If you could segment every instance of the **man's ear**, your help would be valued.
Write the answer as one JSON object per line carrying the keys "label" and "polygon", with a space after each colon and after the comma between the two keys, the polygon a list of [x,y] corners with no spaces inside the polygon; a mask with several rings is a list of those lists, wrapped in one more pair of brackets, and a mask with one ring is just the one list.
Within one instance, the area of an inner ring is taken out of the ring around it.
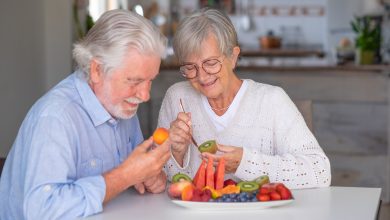
{"label": "man's ear", "polygon": [[232,60],[233,68],[234,70],[237,64],[238,59],[240,52],[240,47],[236,46],[233,48],[232,55]]}
{"label": "man's ear", "polygon": [[95,59],[93,58],[90,63],[90,79],[91,83],[95,84],[99,83],[102,79],[102,74],[99,62]]}

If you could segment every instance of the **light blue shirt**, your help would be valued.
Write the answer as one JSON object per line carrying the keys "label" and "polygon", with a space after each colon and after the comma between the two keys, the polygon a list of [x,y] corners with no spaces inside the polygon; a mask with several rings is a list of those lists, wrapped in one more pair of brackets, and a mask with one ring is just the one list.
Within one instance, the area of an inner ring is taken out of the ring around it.
{"label": "light blue shirt", "polygon": [[80,72],[76,72],[65,79],[36,102],[30,110],[24,120],[6,161],[0,181],[0,220],[17,219],[73,219],[78,216],[88,216],[102,211],[102,203],[105,196],[106,185],[102,174],[118,166],[143,139],[138,119],[136,116],[128,120],[116,120],[108,113],[99,101],[85,80],[80,76]]}

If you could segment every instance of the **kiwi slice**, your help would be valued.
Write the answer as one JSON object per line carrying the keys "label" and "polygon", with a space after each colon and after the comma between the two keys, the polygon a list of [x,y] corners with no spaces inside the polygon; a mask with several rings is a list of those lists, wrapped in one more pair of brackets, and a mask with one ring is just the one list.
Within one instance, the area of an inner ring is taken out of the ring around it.
{"label": "kiwi slice", "polygon": [[192,179],[187,175],[182,173],[179,173],[175,174],[172,178],[172,183],[180,182],[180,181],[184,180],[192,182]]}
{"label": "kiwi slice", "polygon": [[268,183],[270,183],[269,177],[267,175],[263,175],[259,177],[252,181],[255,182],[260,186],[258,187],[260,187],[265,184]]}
{"label": "kiwi slice", "polygon": [[259,189],[259,185],[255,182],[251,181],[244,181],[240,182],[236,185],[240,187],[240,192],[253,192]]}
{"label": "kiwi slice", "polygon": [[206,152],[213,154],[215,154],[217,151],[217,144],[215,140],[209,140],[207,141],[206,141],[200,145],[198,149],[201,153]]}

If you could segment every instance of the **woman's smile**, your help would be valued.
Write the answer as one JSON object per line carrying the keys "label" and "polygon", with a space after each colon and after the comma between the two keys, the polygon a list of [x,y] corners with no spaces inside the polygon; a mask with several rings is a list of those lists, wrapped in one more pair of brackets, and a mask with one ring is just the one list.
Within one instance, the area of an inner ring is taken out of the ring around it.
{"label": "woman's smile", "polygon": [[218,78],[213,79],[215,80],[209,80],[209,81],[204,83],[200,82],[199,83],[202,87],[204,89],[209,89],[213,88],[213,87],[216,83],[218,79]]}

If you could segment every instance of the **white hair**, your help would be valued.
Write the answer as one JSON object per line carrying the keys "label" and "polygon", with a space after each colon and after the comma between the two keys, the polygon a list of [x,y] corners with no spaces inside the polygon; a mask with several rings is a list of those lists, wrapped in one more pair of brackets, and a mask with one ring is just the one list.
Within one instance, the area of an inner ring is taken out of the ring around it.
{"label": "white hair", "polygon": [[204,8],[183,19],[178,26],[177,31],[173,40],[173,48],[176,56],[181,63],[190,55],[195,54],[201,54],[201,48],[198,46],[205,41],[210,34],[215,36],[217,40],[220,52],[228,56],[232,54],[234,47],[238,45],[237,33],[229,17],[224,13],[216,9],[208,8]]}
{"label": "white hair", "polygon": [[81,69],[87,79],[89,79],[90,69],[90,64],[92,59],[96,59],[102,66],[103,72],[107,74],[114,69],[119,67],[122,62],[124,57],[130,48],[136,49],[139,53],[147,55],[153,55],[155,54],[163,58],[165,57],[165,51],[167,43],[167,39],[162,34],[157,27],[153,25],[150,21],[135,13],[125,10],[118,9],[105,12],[82,40],[74,44],[73,55],[79,69]]}

